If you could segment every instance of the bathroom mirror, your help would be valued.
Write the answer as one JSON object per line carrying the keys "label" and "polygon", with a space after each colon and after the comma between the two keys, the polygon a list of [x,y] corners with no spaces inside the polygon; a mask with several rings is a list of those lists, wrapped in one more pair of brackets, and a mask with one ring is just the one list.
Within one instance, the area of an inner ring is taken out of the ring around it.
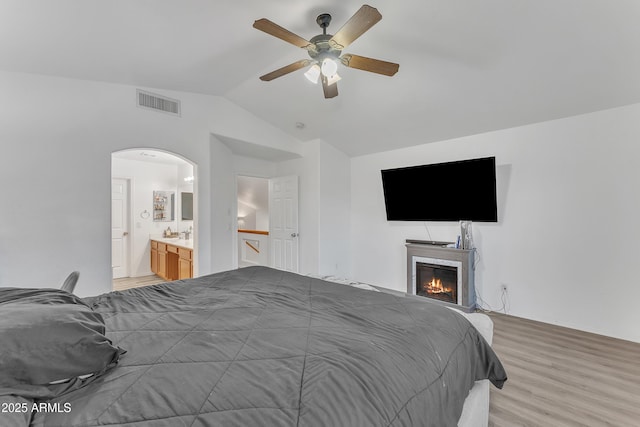
{"label": "bathroom mirror", "polygon": [[174,215],[175,193],[171,191],[153,191],[153,221],[157,221],[161,222],[172,221],[175,219]]}
{"label": "bathroom mirror", "polygon": [[181,192],[181,220],[193,220],[193,192]]}

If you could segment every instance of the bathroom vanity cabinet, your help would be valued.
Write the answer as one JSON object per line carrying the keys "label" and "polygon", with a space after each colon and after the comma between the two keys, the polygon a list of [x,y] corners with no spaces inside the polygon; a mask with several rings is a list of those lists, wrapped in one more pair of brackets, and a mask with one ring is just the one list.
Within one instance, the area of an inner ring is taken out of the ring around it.
{"label": "bathroom vanity cabinet", "polygon": [[160,238],[151,240],[151,268],[152,272],[168,281],[184,279],[193,277],[193,252],[192,241],[181,239],[163,239]]}

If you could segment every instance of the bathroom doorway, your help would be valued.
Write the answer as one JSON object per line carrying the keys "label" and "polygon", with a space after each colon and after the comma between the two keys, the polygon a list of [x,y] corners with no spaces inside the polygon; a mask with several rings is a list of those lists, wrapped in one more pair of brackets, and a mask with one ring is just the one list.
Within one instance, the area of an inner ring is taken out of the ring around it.
{"label": "bathroom doorway", "polygon": [[[166,281],[152,271],[152,259],[151,242],[154,238],[161,239],[169,229],[174,237],[173,244],[192,247],[193,276],[197,276],[197,178],[197,165],[175,154],[155,149],[130,149],[112,153],[111,170],[112,185],[117,182],[125,182],[128,194],[123,202],[128,206],[122,210],[123,215],[117,215],[113,212],[120,212],[120,202],[112,197],[112,255],[113,289],[118,290],[149,285]],[[166,203],[163,212],[159,211],[154,198],[159,194],[166,195]],[[119,266],[121,253],[126,255],[127,270]],[[126,217],[121,233],[115,227],[122,216]]]}

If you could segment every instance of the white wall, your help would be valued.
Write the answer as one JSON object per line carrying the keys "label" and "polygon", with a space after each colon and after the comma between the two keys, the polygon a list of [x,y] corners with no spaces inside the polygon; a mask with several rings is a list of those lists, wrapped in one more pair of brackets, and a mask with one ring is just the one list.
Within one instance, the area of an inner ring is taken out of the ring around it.
{"label": "white wall", "polygon": [[240,216],[238,218],[238,228],[243,229],[265,231],[269,231],[269,214],[268,207],[261,207],[257,209],[239,200],[238,201],[238,211]]}
{"label": "white wall", "polygon": [[269,231],[269,213],[268,209],[262,209],[256,210],[255,215],[255,224],[256,222],[255,228],[256,230],[265,231]]}
{"label": "white wall", "polygon": [[268,178],[275,176],[276,170],[276,162],[272,161],[255,158],[245,157],[247,156],[234,155],[233,158],[234,169],[236,175],[251,176],[255,177]]}
{"label": "white wall", "polygon": [[237,228],[237,202],[235,196],[235,179],[233,161],[233,154],[229,148],[212,135],[211,140],[211,163],[212,191],[215,195],[212,201],[212,266],[213,272],[225,271],[234,268],[234,253],[237,249],[237,238],[234,234]]}
{"label": "white wall", "polygon": [[[201,96],[170,93],[183,101],[183,116],[178,118],[141,109],[135,106],[135,87],[13,73],[0,73],[0,138],[3,154],[0,158],[0,180],[3,184],[4,201],[0,213],[0,286],[57,286],[71,270],[80,270],[80,277],[76,291],[81,296],[111,291],[110,189],[111,185],[111,152],[134,147],[154,147],[179,154],[200,164],[204,172],[203,194],[210,195],[208,184],[209,157],[207,111],[211,110],[211,100]],[[209,239],[202,241],[200,266],[209,269]],[[209,212],[205,211],[201,215],[209,218]]]}
{"label": "white wall", "polygon": [[[268,198],[269,190],[269,178],[243,175],[236,175],[238,208],[237,214],[238,220],[238,229],[269,231],[269,202]],[[234,165],[240,160],[241,156],[234,156]]]}
{"label": "white wall", "polygon": [[256,225],[256,209],[238,199],[238,229],[257,230]]}
{"label": "white wall", "polygon": [[43,286],[58,287],[71,270],[79,270],[81,275],[76,291],[81,297],[111,291],[111,251],[110,218],[111,152],[130,148],[154,148],[174,153],[196,164],[196,192],[200,196],[197,204],[199,223],[194,242],[197,246],[197,263],[200,275],[231,267],[233,244],[224,224],[228,217],[224,208],[226,189],[217,182],[227,179],[235,185],[232,171],[212,167],[218,150],[212,149],[211,132],[260,143],[281,150],[296,148],[297,141],[223,98],[144,88],[182,101],[182,116],[178,117],[138,108],[135,103],[135,87],[130,86],[17,73],[0,72],[0,180],[3,196],[0,206],[0,286],[38,287]]}
{"label": "white wall", "polygon": [[[640,291],[637,281],[637,243],[640,239],[640,227],[637,222],[640,200],[637,194],[640,181],[640,104],[606,111],[355,158],[351,162],[351,226],[352,276],[358,280],[401,291],[406,290],[406,265],[405,238],[428,239],[427,226],[434,240],[453,240],[459,232],[457,223],[407,223],[386,221],[380,174],[381,169],[496,155],[498,175],[499,220],[498,224],[474,223],[473,229],[480,256],[475,282],[483,299],[493,308],[500,308],[500,285],[508,285],[509,314],[640,342],[640,313],[637,309]],[[415,188],[417,198],[428,193],[428,187]],[[419,135],[397,135],[403,138],[419,139]],[[473,183],[468,183],[468,191],[473,191]]]}
{"label": "white wall", "polygon": [[350,158],[329,144],[322,142],[318,144],[320,149],[319,174],[319,260],[318,273],[322,275],[330,275],[348,278],[350,273],[350,247],[349,243],[350,235]]}

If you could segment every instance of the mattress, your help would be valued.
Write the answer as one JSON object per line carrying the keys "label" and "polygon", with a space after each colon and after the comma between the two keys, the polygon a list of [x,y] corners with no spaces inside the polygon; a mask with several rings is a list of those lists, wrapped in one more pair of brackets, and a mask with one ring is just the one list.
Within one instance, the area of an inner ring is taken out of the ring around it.
{"label": "mattress", "polygon": [[[458,422],[458,427],[487,427],[489,420],[490,388],[490,381],[485,379],[476,381],[465,400],[462,413]],[[468,320],[480,333],[488,344],[491,345],[493,337],[493,322],[486,314],[478,313],[466,313],[458,310],[454,310]]]}
{"label": "mattress", "polygon": [[196,278],[86,298],[82,301],[103,318],[107,337],[121,354],[116,366],[90,378],[72,381],[65,391],[49,398],[43,390],[38,396],[17,392],[8,396],[35,402],[45,401],[53,407],[67,410],[31,412],[30,426],[236,426],[257,425],[292,426],[455,426],[463,413],[465,400],[478,381],[487,380],[500,388],[506,379],[504,368],[484,337],[463,315],[430,302],[366,290],[264,267],[250,267]]}

